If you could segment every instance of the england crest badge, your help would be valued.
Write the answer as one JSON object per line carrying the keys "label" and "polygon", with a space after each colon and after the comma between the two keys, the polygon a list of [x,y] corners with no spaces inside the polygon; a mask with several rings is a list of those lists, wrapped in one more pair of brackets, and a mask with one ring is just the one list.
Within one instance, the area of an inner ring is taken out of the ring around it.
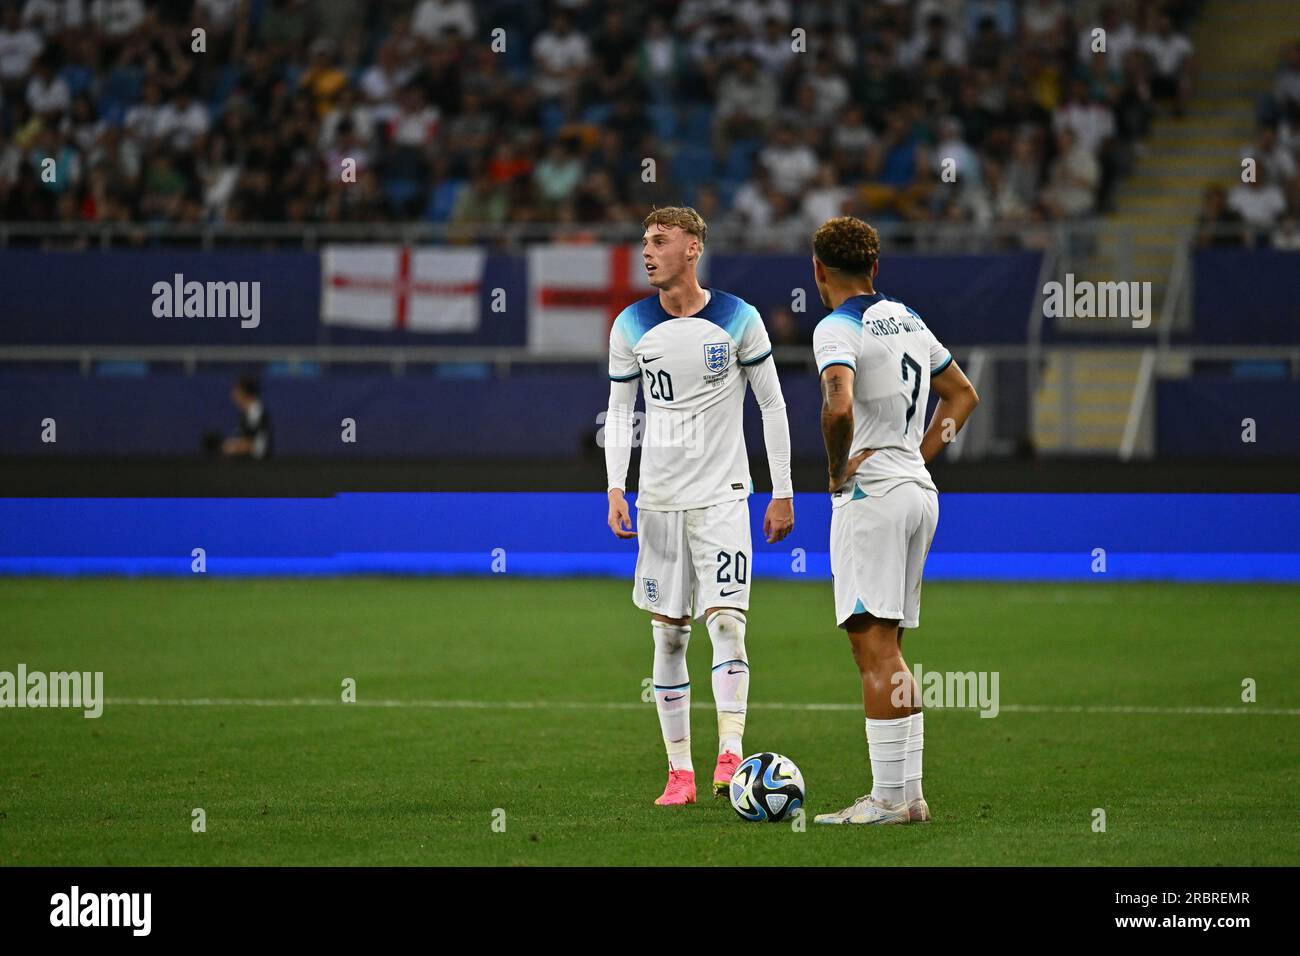
{"label": "england crest badge", "polygon": [[725,370],[729,362],[730,354],[730,346],[728,342],[704,344],[705,362],[708,371],[716,373]]}
{"label": "england crest badge", "polygon": [[647,599],[650,603],[657,603],[659,595],[657,578],[642,578]]}

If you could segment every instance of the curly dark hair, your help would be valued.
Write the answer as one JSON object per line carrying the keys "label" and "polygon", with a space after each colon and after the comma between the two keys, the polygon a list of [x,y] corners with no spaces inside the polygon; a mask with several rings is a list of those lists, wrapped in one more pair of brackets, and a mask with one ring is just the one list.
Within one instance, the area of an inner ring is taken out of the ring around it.
{"label": "curly dark hair", "polygon": [[825,267],[856,275],[869,275],[880,254],[880,241],[877,231],[866,222],[851,216],[841,216],[827,220],[814,234],[812,244],[814,255]]}

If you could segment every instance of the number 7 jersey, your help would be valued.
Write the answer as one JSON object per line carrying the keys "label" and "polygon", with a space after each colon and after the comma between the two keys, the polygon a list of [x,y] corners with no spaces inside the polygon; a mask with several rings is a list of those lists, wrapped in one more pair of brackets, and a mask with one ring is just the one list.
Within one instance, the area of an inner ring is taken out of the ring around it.
{"label": "number 7 jersey", "polygon": [[814,348],[819,374],[837,364],[854,370],[853,395],[854,431],[850,455],[869,448],[877,450],[861,464],[852,481],[833,493],[833,505],[844,503],[856,495],[880,496],[900,483],[911,481],[936,490],[920,452],[931,376],[945,370],[953,359],[916,312],[897,300],[878,294],[852,296],[818,323],[814,335]]}

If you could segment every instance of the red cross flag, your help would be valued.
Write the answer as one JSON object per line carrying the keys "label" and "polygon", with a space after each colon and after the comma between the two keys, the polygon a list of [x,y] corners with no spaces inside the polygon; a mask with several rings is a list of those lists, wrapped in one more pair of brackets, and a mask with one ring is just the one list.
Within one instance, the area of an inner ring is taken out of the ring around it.
{"label": "red cross flag", "polygon": [[655,292],[648,283],[639,253],[635,247],[627,245],[536,246],[529,251],[528,268],[531,300],[528,327],[529,350],[546,353],[560,352],[601,356],[607,351],[609,328],[613,320],[624,307]]}
{"label": "red cross flag", "polygon": [[480,319],[480,292],[486,255],[482,249],[412,248],[408,246],[326,245],[322,261],[322,322],[372,330],[404,330],[427,333],[468,332],[478,330]]}

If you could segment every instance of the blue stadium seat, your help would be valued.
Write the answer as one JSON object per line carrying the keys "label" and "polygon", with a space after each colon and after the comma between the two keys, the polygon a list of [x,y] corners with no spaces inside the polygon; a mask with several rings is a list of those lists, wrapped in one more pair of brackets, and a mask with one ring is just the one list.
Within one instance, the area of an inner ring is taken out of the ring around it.
{"label": "blue stadium seat", "polygon": [[391,209],[397,215],[403,214],[407,206],[418,197],[422,190],[420,183],[416,181],[403,179],[395,179],[384,183],[383,189]]}
{"label": "blue stadium seat", "polygon": [[647,114],[655,134],[657,138],[666,141],[670,140],[676,135],[677,125],[677,116],[675,107],[669,102],[665,103],[652,103],[647,106]]}
{"label": "blue stadium seat", "polygon": [[140,101],[143,76],[141,69],[133,67],[120,67],[110,72],[101,89],[100,96],[101,105],[106,108],[113,106],[125,107]]}
{"label": "blue stadium seat", "polygon": [[223,105],[235,88],[240,78],[240,69],[234,65],[228,65],[220,71],[214,87],[210,101],[215,110]]}
{"label": "blue stadium seat", "polygon": [[548,139],[553,138],[565,121],[565,109],[557,103],[544,103],[539,110],[539,115],[544,137]]}
{"label": "blue stadium seat", "polygon": [[598,103],[590,106],[585,109],[582,114],[582,121],[589,124],[598,125],[604,125],[609,119],[612,113],[612,106],[607,103]]}
{"label": "blue stadium seat", "polygon": [[673,158],[672,175],[684,189],[691,188],[703,181],[713,177],[713,157],[711,149],[706,145],[696,145],[692,143],[681,147]]}
{"label": "blue stadium seat", "polygon": [[722,177],[744,181],[751,177],[754,160],[761,147],[761,143],[755,139],[745,139],[735,141],[730,148],[725,168],[722,172]]}
{"label": "blue stadium seat", "polygon": [[431,191],[425,214],[427,220],[436,223],[445,222],[450,216],[454,208],[456,198],[460,191],[466,184],[465,180],[454,179],[441,182]]}
{"label": "blue stadium seat", "polygon": [[724,208],[730,209],[734,202],[735,194],[747,179],[743,178],[732,178],[725,176],[715,181],[714,185]]}
{"label": "blue stadium seat", "polygon": [[684,138],[693,143],[700,144],[706,144],[711,141],[714,110],[710,105],[696,105],[690,109],[683,134]]}

